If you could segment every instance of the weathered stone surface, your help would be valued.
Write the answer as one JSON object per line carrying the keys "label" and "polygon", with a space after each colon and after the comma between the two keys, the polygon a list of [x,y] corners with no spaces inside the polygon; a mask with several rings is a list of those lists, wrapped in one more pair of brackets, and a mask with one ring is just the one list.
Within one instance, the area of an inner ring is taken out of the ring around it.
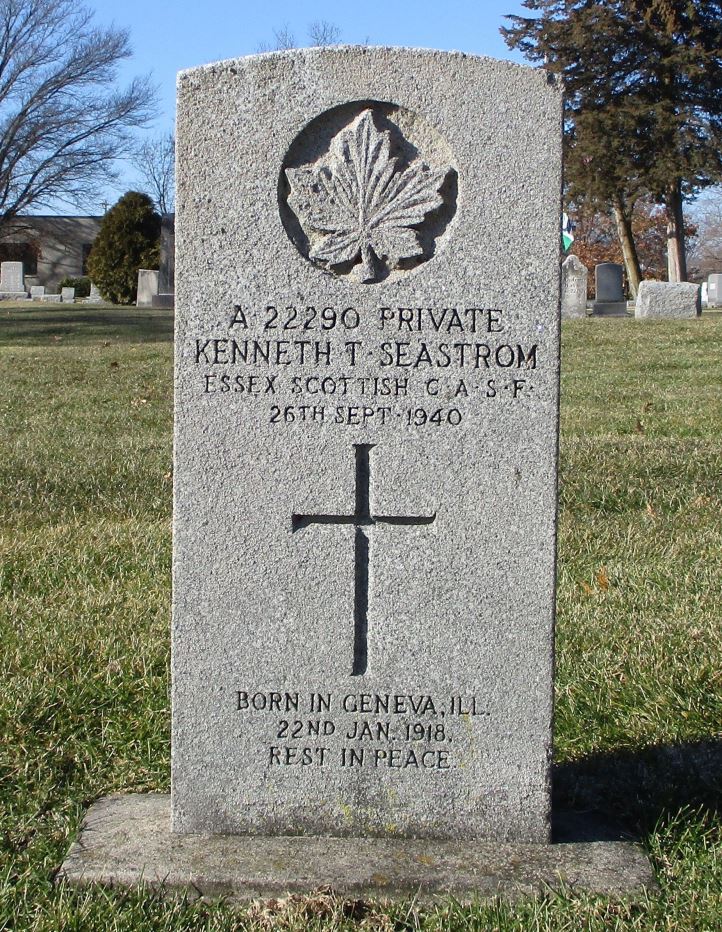
{"label": "weathered stone surface", "polygon": [[623,267],[616,263],[599,263],[595,268],[595,300],[592,307],[593,315],[598,316],[627,316],[627,306],[623,288]]}
{"label": "weathered stone surface", "polygon": [[178,833],[308,834],[546,841],[549,837],[559,325],[560,89],[538,70],[453,53],[345,47],[275,53],[211,65],[179,75],[178,119],[172,825]]}
{"label": "weathered stone surface", "polygon": [[62,299],[61,294],[43,294],[39,296],[39,300],[45,303],[61,303]]}
{"label": "weathered stone surface", "polygon": [[81,833],[57,876],[74,884],[136,885],[142,882],[170,893],[182,892],[192,899],[224,897],[231,902],[309,892],[330,886],[337,895],[388,900],[407,897],[425,901],[434,895],[452,895],[463,902],[499,895],[511,900],[561,887],[607,895],[636,894],[656,886],[649,860],[638,845],[625,841],[587,841],[540,845],[471,841],[428,841],[395,839],[178,835],[170,831],[170,798],[159,795],[112,796],[95,802],[86,816]]}
{"label": "weathered stone surface", "polygon": [[148,307],[152,306],[152,297],[158,293],[158,280],[159,274],[158,270],[151,270],[139,269],[138,274],[137,297],[136,306],[141,307]]}
{"label": "weathered stone surface", "polygon": [[39,285],[34,285],[30,287],[30,296],[32,300],[38,300],[45,295],[45,286]]}
{"label": "weathered stone surface", "polygon": [[658,318],[679,319],[695,317],[701,315],[701,301],[699,285],[686,282],[674,283],[645,280],[640,283],[635,306],[635,318]]}
{"label": "weathered stone surface", "polygon": [[561,304],[561,318],[573,318],[586,316],[588,271],[586,267],[576,255],[569,255],[562,265]]}
{"label": "weathered stone surface", "polygon": [[63,303],[74,303],[75,299],[75,287],[62,287],[61,290],[61,297]]}

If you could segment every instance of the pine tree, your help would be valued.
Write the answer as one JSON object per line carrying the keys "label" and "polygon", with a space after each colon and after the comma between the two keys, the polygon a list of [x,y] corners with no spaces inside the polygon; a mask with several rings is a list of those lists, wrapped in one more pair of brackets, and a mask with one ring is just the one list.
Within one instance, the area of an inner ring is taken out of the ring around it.
{"label": "pine tree", "polygon": [[137,275],[139,268],[154,269],[159,267],[161,219],[147,194],[129,191],[103,217],[100,229],[88,259],[88,275],[96,285],[105,299],[120,304],[133,304],[137,295]]}
{"label": "pine tree", "polygon": [[525,0],[524,7],[540,15],[532,17],[509,16],[513,26],[501,30],[508,45],[564,77],[566,98],[567,180],[570,191],[613,206],[630,282],[640,274],[631,231],[631,215],[635,200],[646,191],[666,210],[669,278],[673,281],[686,279],[683,201],[722,178],[722,4],[717,0],[606,0],[592,4],[586,0]]}

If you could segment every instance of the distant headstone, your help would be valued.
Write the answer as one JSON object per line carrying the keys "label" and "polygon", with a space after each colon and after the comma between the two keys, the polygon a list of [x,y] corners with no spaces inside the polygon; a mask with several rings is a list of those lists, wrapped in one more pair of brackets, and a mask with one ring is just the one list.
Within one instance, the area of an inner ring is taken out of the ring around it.
{"label": "distant headstone", "polygon": [[89,296],[85,299],[86,303],[104,303],[104,299],[101,294],[96,284],[91,281]]}
{"label": "distant headstone", "polygon": [[17,262],[9,261],[0,263],[0,296],[4,298],[26,298],[27,294],[24,283],[24,268],[22,262]]}
{"label": "distant headstone", "polygon": [[162,215],[161,232],[159,279],[158,294],[153,296],[152,303],[154,307],[173,307],[175,298],[175,215],[171,213]]}
{"label": "distant headstone", "polygon": [[63,287],[61,290],[62,303],[74,303],[75,299],[75,287]]}
{"label": "distant headstone", "polygon": [[636,300],[635,317],[640,318],[667,318],[671,319],[692,318],[701,315],[701,305],[700,286],[693,283],[671,283],[645,280],[640,284]]}
{"label": "distant headstone", "polygon": [[709,274],[707,285],[708,285],[707,294],[707,303],[709,308],[713,308],[722,307],[722,274],[718,273]]}
{"label": "distant headstone", "polygon": [[35,285],[30,287],[30,295],[31,299],[36,300],[40,300],[45,294],[45,286],[39,285]]}
{"label": "distant headstone", "polygon": [[40,296],[40,300],[45,303],[61,303],[62,297],[60,293],[56,294],[44,294]]}
{"label": "distant headstone", "polygon": [[[470,890],[458,873],[495,892],[523,877],[559,879],[559,847],[549,842],[559,354],[559,238],[562,94],[560,85],[541,71],[468,55],[382,48],[340,47],[253,56],[180,73],[176,162],[179,188],[176,312],[172,780],[171,802],[144,796],[96,802],[61,876],[137,877],[204,886],[234,893],[308,889],[319,877],[339,890]],[[582,845],[571,860],[599,857]]]}
{"label": "distant headstone", "polygon": [[627,316],[627,307],[623,289],[623,267],[616,263],[607,262],[596,265],[595,270],[595,299],[592,309],[594,316]]}
{"label": "distant headstone", "polygon": [[160,248],[161,256],[159,274],[159,293],[173,293],[175,288],[175,214],[163,214],[161,225],[161,243]]}
{"label": "distant headstone", "polygon": [[586,316],[588,271],[586,267],[576,255],[569,255],[562,265],[561,304],[561,314],[563,318],[574,318]]}
{"label": "distant headstone", "polygon": [[137,297],[136,305],[139,307],[152,307],[152,297],[158,293],[158,278],[159,274],[157,270],[151,270],[139,269],[138,274]]}

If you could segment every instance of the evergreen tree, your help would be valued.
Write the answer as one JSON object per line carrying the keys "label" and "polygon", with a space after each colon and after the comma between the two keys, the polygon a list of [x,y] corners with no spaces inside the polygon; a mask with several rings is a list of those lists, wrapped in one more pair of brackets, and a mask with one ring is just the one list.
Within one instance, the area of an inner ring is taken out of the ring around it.
{"label": "evergreen tree", "polygon": [[583,0],[524,0],[524,7],[540,15],[532,17],[510,16],[513,26],[501,30],[508,45],[564,77],[566,94],[567,180],[571,193],[612,204],[631,286],[640,273],[631,230],[631,215],[636,198],[647,191],[666,212],[669,280],[677,281],[686,279],[683,201],[722,178],[722,4],[717,0],[606,0],[594,3]]}
{"label": "evergreen tree", "polygon": [[125,194],[105,215],[88,260],[88,274],[106,300],[121,304],[133,304],[137,295],[137,274],[139,269],[158,269],[160,257],[160,237],[161,219],[147,194],[131,191]]}

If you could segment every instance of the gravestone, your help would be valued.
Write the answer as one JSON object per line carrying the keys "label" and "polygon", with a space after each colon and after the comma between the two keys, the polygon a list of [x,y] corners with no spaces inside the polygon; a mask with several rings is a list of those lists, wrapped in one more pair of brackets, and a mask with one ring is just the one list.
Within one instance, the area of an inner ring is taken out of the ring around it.
{"label": "gravestone", "polygon": [[690,282],[674,283],[645,280],[640,283],[635,306],[635,318],[681,319],[698,317],[701,313],[701,305],[700,286]]}
{"label": "gravestone", "polygon": [[84,302],[90,304],[103,304],[107,303],[101,294],[96,284],[91,281],[90,289],[88,297],[84,299]]}
{"label": "gravestone", "polygon": [[52,293],[45,294],[45,293],[39,296],[39,300],[45,303],[62,303],[62,295],[59,293],[56,294]]}
{"label": "gravestone", "polygon": [[178,76],[176,325],[171,796],[114,797],[95,804],[59,876],[72,879],[138,880],[242,897],[313,888],[321,880],[339,890],[393,895],[450,890],[460,894],[541,889],[564,873],[573,883],[605,869],[622,888],[640,875],[591,845],[553,846],[549,843],[559,356],[559,194],[561,187],[561,87],[541,71],[455,53],[344,46],[255,56],[187,71]]}
{"label": "gravestone", "polygon": [[606,316],[610,317],[627,316],[627,307],[623,289],[623,267],[616,263],[607,262],[598,264],[595,268],[595,299],[592,309],[594,316]]}
{"label": "gravestone", "polygon": [[45,294],[45,286],[39,285],[33,285],[30,289],[30,296],[32,300],[40,300]]}
{"label": "gravestone", "polygon": [[587,286],[588,272],[586,267],[577,256],[571,255],[562,263],[561,296],[561,318],[576,318],[586,316],[587,292]]}
{"label": "gravestone", "polygon": [[22,299],[27,297],[27,292],[24,283],[24,270],[22,262],[7,261],[0,263],[0,296],[9,299]]}
{"label": "gravestone", "polygon": [[171,213],[162,215],[161,228],[160,262],[158,294],[153,296],[153,307],[174,307],[175,277],[175,215]]}
{"label": "gravestone", "polygon": [[709,308],[716,308],[722,306],[722,274],[718,273],[708,275],[707,302]]}
{"label": "gravestone", "polygon": [[[177,397],[173,670],[173,828],[178,833],[280,833],[548,841],[550,829],[549,777],[556,473],[558,339],[559,91],[541,73],[505,64],[430,53],[384,54],[357,51],[242,60],[181,74],[178,107]],[[533,159],[524,126],[536,125]],[[273,80],[273,101],[260,89]],[[529,227],[529,213],[545,220]]]}
{"label": "gravestone", "polygon": [[75,299],[75,287],[62,287],[61,290],[61,297],[63,303],[74,303]]}
{"label": "gravestone", "polygon": [[151,307],[153,296],[158,293],[158,278],[159,274],[157,270],[152,270],[138,269],[137,295],[136,306],[141,307]]}

